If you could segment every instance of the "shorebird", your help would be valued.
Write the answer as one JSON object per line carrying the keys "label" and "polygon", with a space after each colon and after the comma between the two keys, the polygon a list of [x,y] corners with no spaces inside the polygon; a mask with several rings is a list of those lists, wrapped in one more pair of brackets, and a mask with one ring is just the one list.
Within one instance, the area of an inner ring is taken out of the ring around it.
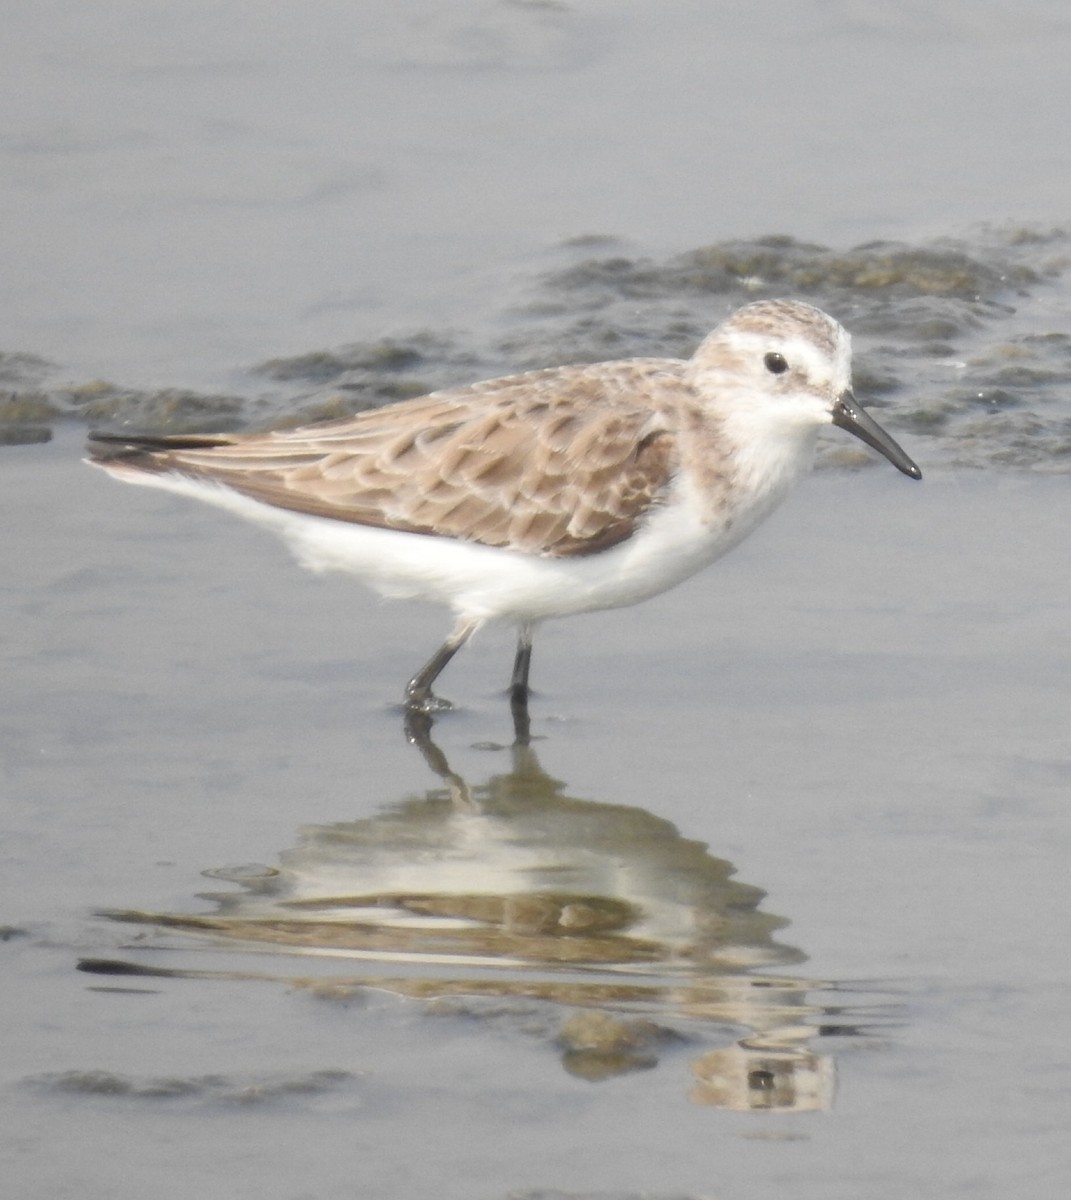
{"label": "shorebird", "polygon": [[121,480],[166,488],[231,510],[281,533],[305,567],[352,573],[385,596],[439,601],[453,609],[456,621],[447,639],[405,687],[405,705],[424,714],[448,707],[431,689],[447,663],[482,624],[497,618],[519,628],[509,695],[516,707],[527,701],[533,630],[545,619],[639,603],[676,585],[731,549],[768,515],[812,464],[818,430],[831,423],[855,435],[911,478],[921,479],[920,469],[858,403],[851,390],[850,336],[831,316],[797,300],[771,300],[747,304],[718,325],[688,360],[644,358],[538,370],[429,394],[326,423],[259,434],[147,436],[91,433],[90,460]]}

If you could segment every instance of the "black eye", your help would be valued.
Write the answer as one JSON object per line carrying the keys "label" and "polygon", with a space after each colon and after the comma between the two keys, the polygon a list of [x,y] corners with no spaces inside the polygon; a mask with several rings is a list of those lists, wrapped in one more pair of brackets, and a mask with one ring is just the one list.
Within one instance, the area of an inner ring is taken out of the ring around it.
{"label": "black eye", "polygon": [[781,374],[788,370],[788,364],[784,356],[776,352],[768,352],[764,358],[764,364],[767,370],[776,375]]}

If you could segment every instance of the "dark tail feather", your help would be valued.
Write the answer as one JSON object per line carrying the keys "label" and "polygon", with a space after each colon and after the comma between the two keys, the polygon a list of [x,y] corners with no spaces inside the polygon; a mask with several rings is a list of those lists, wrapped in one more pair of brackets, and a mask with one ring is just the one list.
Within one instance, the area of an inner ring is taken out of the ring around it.
{"label": "dark tail feather", "polygon": [[91,461],[101,463],[124,461],[145,466],[152,464],[151,456],[175,451],[208,449],[229,444],[233,439],[225,435],[133,435],[92,431],[89,435],[88,450]]}
{"label": "dark tail feather", "polygon": [[128,447],[133,450],[163,451],[199,449],[205,449],[230,444],[233,439],[225,435],[138,435],[118,434],[93,431],[88,434],[91,443]]}

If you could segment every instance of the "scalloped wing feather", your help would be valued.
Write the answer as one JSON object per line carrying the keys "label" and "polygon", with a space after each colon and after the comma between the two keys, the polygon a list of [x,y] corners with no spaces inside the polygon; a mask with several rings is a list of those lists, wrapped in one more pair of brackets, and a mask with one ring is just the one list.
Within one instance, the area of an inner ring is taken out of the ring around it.
{"label": "scalloped wing feather", "polygon": [[553,556],[584,555],[604,550],[630,537],[651,507],[663,499],[678,466],[673,414],[695,403],[674,360],[635,360],[613,366],[556,368],[436,393],[324,425],[231,439],[206,449],[149,450],[132,465],[215,481],[264,503],[333,519],[410,532],[454,537],[488,545]]}

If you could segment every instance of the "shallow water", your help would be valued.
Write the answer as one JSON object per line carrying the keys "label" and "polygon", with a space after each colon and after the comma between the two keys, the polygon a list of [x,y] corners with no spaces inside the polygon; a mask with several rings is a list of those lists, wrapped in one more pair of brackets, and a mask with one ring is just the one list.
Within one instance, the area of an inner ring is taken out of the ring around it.
{"label": "shallow water", "polygon": [[[0,781],[3,791],[0,1149],[6,1183],[18,1197],[468,1197],[1063,1196],[1071,1183],[1068,984],[1069,484],[1066,67],[1071,20],[1060,5],[755,4],[735,17],[690,0],[643,9],[520,1],[377,11],[317,0],[296,21],[243,4],[137,7],[117,0],[85,12],[63,1],[7,14],[0,80],[10,114],[0,144],[3,341],[0,466]],[[486,631],[448,670],[443,689],[459,704],[414,745],[393,705],[405,678],[443,635],[442,613],[374,601],[350,581],[307,577],[262,533],[166,495],[120,487],[78,461],[86,422],[154,428],[236,428],[328,414],[486,375],[564,360],[685,353],[723,313],[751,297],[791,292],[831,308],[856,335],[858,389],[924,467],[921,486],[832,437],[818,473],[769,525],[703,577],[643,607],[550,625],[536,644],[532,747],[516,748],[502,691],[512,651],[507,632]]]}
{"label": "shallow water", "polygon": [[533,761],[514,753],[500,685],[511,655],[507,636],[488,633],[449,672],[450,693],[461,706],[432,730],[447,765],[407,743],[392,700],[407,669],[442,632],[440,614],[379,603],[348,583],[300,574],[272,539],[167,496],[122,488],[79,466],[74,435],[51,444],[4,451],[3,502],[20,497],[21,529],[6,531],[4,708],[6,941],[4,1141],[25,1195],[170,1195],[227,1185],[241,1195],[734,1194],[801,1196],[1057,1193],[1066,1172],[1066,887],[1068,521],[1071,501],[1064,478],[943,476],[917,488],[890,471],[817,476],[769,526],[708,575],[644,607],[551,626],[536,648]]}

